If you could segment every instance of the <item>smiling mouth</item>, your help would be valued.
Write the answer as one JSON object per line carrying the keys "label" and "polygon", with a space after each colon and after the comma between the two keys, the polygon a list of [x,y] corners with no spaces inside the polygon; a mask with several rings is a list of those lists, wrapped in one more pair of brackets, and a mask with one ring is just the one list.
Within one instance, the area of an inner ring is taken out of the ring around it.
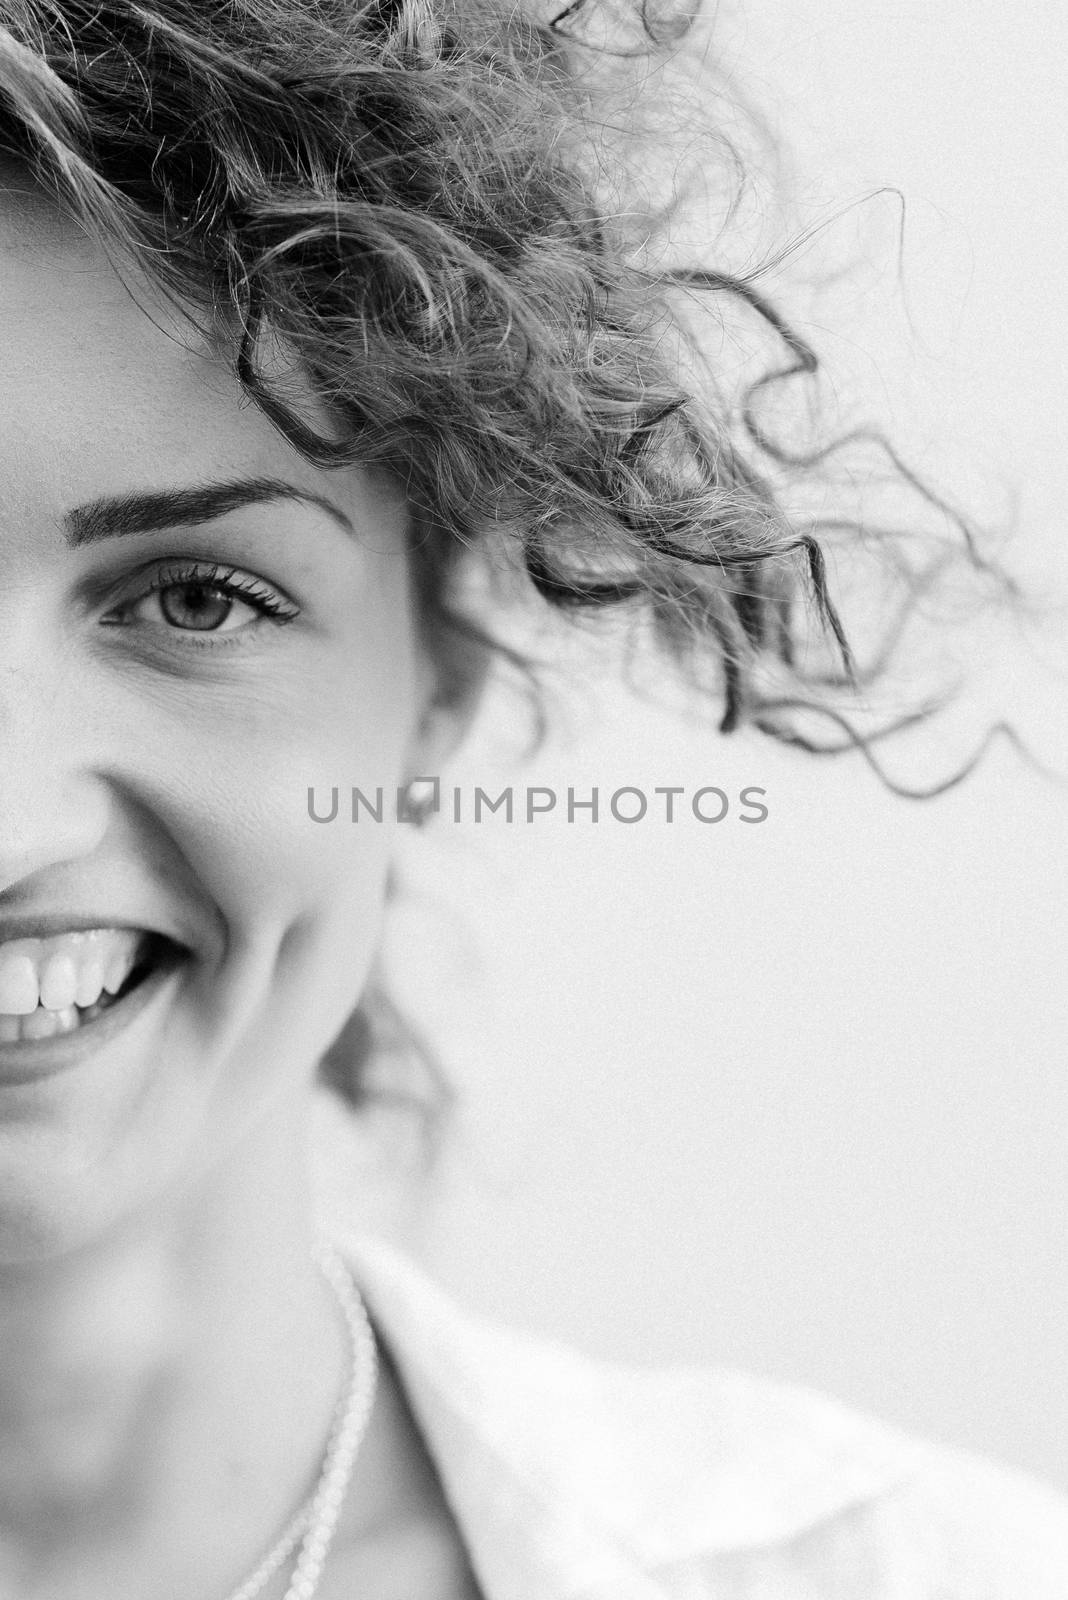
{"label": "smiling mouth", "polygon": [[[31,1010],[28,1001],[33,998],[32,985],[27,975],[25,991],[19,996],[19,1010],[4,1010],[16,985],[4,982],[4,957],[8,957],[8,978],[11,973],[10,962],[23,956],[22,974],[31,958],[23,953],[21,946],[0,946],[0,1047],[40,1042],[81,1031],[122,1006],[152,977],[174,968],[187,952],[164,936],[148,931],[126,936],[131,946],[117,968],[113,965],[106,983],[87,983],[80,972],[73,997],[69,983],[65,992],[46,976],[38,979],[38,996]],[[23,941],[27,946],[41,941]],[[87,998],[97,988],[96,998]],[[57,997],[67,1003],[56,1004]]]}

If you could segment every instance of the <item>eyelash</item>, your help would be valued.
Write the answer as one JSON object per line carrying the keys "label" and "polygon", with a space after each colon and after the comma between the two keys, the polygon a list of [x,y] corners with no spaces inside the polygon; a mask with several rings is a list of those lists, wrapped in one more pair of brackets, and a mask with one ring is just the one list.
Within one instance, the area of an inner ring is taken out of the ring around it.
{"label": "eyelash", "polygon": [[[125,614],[144,599],[168,589],[194,585],[216,590],[223,596],[248,604],[266,620],[283,626],[299,617],[299,609],[262,581],[238,569],[198,560],[161,565],[152,572],[147,584],[124,596],[113,608],[106,620],[125,622]],[[220,630],[185,630],[170,626],[169,631],[197,636],[202,644]],[[244,630],[229,630],[230,635]]]}

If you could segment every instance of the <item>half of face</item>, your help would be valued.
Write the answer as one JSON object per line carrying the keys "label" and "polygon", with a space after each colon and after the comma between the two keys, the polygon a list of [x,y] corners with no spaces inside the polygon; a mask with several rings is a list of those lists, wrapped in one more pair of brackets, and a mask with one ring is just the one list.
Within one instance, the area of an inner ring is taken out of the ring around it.
{"label": "half of face", "polygon": [[326,473],[304,462],[242,396],[231,373],[162,303],[127,289],[105,256],[37,199],[0,194],[0,783],[0,1259],[66,1246],[91,1236],[217,1161],[307,1092],[318,1059],[359,997],[375,954],[392,843],[390,819],[317,825],[309,818],[308,789],[391,793],[428,759],[420,745],[433,678],[412,606],[405,499],[396,487],[355,469]]}

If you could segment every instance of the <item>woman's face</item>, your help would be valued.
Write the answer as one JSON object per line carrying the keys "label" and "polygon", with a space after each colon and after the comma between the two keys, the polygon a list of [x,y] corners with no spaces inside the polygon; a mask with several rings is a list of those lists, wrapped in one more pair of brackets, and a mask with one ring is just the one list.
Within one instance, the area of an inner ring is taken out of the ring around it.
{"label": "woman's face", "polygon": [[[410,775],[429,673],[417,650],[409,594],[403,497],[363,472],[319,472],[294,454],[181,322],[139,293],[137,305],[104,257],[38,201],[0,195],[0,1260],[31,1259],[98,1237],[216,1167],[252,1129],[289,1114],[361,990],[375,949],[392,829],[366,820],[318,825],[308,817],[308,787],[392,788]],[[102,977],[116,985],[148,949],[149,974],[128,993],[94,1008]]]}

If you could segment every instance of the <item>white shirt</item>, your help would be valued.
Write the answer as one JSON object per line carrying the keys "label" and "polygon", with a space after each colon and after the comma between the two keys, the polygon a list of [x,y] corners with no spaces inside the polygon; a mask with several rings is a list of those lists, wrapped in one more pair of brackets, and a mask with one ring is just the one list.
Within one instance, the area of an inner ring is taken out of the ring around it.
{"label": "white shirt", "polygon": [[414,1263],[380,1242],[362,1238],[342,1241],[384,1348],[388,1350],[435,1465],[486,1600],[1068,1600],[1068,1499],[1024,1476],[973,1455],[923,1443],[815,1393],[715,1368],[638,1369],[592,1361],[565,1347],[508,1330],[461,1311]]}

